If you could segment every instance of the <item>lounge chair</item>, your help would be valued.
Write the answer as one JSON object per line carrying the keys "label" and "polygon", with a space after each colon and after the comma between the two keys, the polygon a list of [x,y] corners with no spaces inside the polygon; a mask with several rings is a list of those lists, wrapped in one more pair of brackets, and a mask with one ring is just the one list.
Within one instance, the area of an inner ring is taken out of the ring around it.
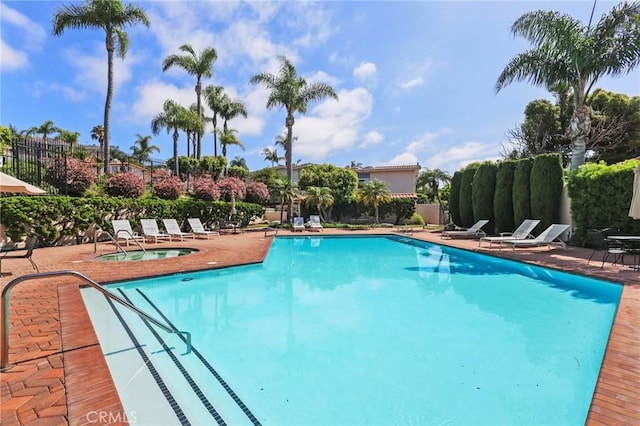
{"label": "lounge chair", "polygon": [[294,217],[293,222],[293,227],[292,231],[304,231],[305,229],[304,218],[299,216],[300,217]]}
{"label": "lounge chair", "polygon": [[324,228],[323,227],[320,221],[320,217],[317,215],[311,215],[310,218],[310,226],[309,230],[318,231],[318,232],[322,230]]}
{"label": "lounge chair", "polygon": [[539,235],[535,238],[531,239],[509,240],[500,242],[500,249],[504,245],[511,245],[514,251],[516,247],[534,247],[547,245],[548,246],[557,245],[565,249],[567,244],[558,237],[567,230],[571,226],[564,224],[552,224]]}
{"label": "lounge chair", "polygon": [[467,229],[447,231],[442,231],[441,238],[447,237],[452,238],[472,238],[483,237],[487,235],[481,228],[487,224],[490,220],[479,220],[471,227]]}
{"label": "lounge chair", "polygon": [[37,245],[38,241],[38,237],[32,237],[26,242],[25,249],[26,247],[26,252],[22,254],[14,254],[16,253],[9,254],[9,251],[5,251],[4,254],[0,255],[0,277],[2,273],[2,260],[9,259],[27,259],[31,264],[36,271],[39,272],[39,270],[32,258],[33,251]]}
{"label": "lounge chair", "polygon": [[159,239],[168,239],[171,243],[172,237],[168,234],[159,230],[157,222],[155,219],[141,219],[142,232],[142,236],[146,239],[153,239],[156,244]]}
{"label": "lounge chair", "polygon": [[173,237],[179,237],[180,241],[184,241],[184,237],[190,237],[195,240],[195,234],[181,231],[180,227],[175,219],[168,219],[164,218],[163,221],[164,226],[168,234],[169,234]]}
{"label": "lounge chair", "polygon": [[211,235],[220,236],[220,233],[217,231],[206,230],[199,218],[188,218],[188,222],[191,229],[193,233],[197,236],[206,236],[208,240]]}
{"label": "lounge chair", "polygon": [[525,219],[516,230],[512,233],[502,233],[498,236],[490,237],[486,236],[479,239],[479,247],[483,241],[489,242],[490,248],[494,243],[498,244],[503,241],[520,240],[522,239],[533,238],[531,233],[540,221],[532,219]]}
{"label": "lounge chair", "polygon": [[132,230],[129,220],[112,220],[112,225],[114,232],[113,236],[116,241],[123,239],[125,240],[128,246],[130,241],[134,241],[144,243],[145,241],[145,237],[139,235]]}

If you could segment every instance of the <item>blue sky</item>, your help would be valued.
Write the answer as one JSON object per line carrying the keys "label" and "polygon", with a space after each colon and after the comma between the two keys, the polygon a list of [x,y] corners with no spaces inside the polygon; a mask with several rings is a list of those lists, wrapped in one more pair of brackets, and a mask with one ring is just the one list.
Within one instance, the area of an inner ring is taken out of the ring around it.
{"label": "blue sky", "polygon": [[[146,10],[152,25],[128,28],[130,48],[125,60],[116,59],[111,143],[128,153],[137,133],[151,135],[150,123],[169,97],[187,107],[195,102],[194,78],[178,68],[162,73],[162,60],[187,42],[198,51],[209,45],[218,51],[213,77],[202,84],[222,85],[230,96],[245,103],[249,117],[230,121],[247,150],[230,145],[227,157],[243,156],[253,171],[270,165],[261,154],[265,147],[273,148],[275,137],[283,132],[285,113],[282,109],[266,110],[266,89],[247,83],[258,72],[278,73],[277,55],[286,55],[307,80],[331,83],[340,99],[311,104],[305,116],[296,115],[293,161],[348,165],[352,160],[370,166],[416,164],[452,173],[473,160],[499,159],[507,143],[505,133],[522,121],[524,108],[532,99],[552,97],[541,88],[515,82],[496,95],[493,88],[499,74],[510,59],[529,47],[524,40],[511,37],[510,26],[519,15],[532,10],[559,10],[587,23],[593,3],[589,1],[406,1],[246,2],[238,1],[149,1],[136,3]],[[92,144],[90,130],[102,122],[106,87],[106,55],[103,32],[96,30],[68,30],[60,38],[52,35],[51,21],[56,10],[68,2],[48,1],[4,1],[0,3],[1,52],[0,57],[0,124],[25,129],[52,119],[58,127],[79,132],[82,144]],[[616,79],[602,79],[597,87],[634,96],[640,95],[640,70]],[[152,143],[162,148],[155,158],[166,159],[172,155],[172,140],[165,132],[153,137]],[[213,155],[213,137],[209,129],[203,140],[203,155]],[[599,1],[596,7],[596,20],[618,2]],[[186,154],[186,136],[180,135],[180,155]]]}

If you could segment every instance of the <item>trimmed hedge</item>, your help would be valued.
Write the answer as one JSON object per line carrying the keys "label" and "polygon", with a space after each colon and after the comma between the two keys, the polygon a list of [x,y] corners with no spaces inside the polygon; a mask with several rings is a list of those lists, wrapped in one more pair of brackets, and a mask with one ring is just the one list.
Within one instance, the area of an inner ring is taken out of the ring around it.
{"label": "trimmed hedge", "polygon": [[495,225],[498,233],[505,232],[512,232],[515,228],[513,201],[512,195],[513,191],[514,173],[517,165],[517,161],[511,160],[506,160],[499,163],[496,175],[496,185],[494,199],[494,215]]}
{"label": "trimmed hedge", "polygon": [[460,191],[463,172],[461,171],[456,171],[453,175],[450,184],[449,207],[449,212],[450,218],[453,223],[458,226],[462,226],[462,220],[460,214],[460,201]]}
{"label": "trimmed hedge", "polygon": [[477,169],[479,167],[479,163],[471,163],[463,171],[460,190],[459,208],[461,221],[463,227],[471,227],[476,221],[474,217],[472,195],[472,191],[473,179]]}
{"label": "trimmed hedge", "polygon": [[608,166],[603,162],[599,163],[587,163],[569,175],[568,186],[569,195],[571,199],[571,210],[573,221],[573,231],[577,242],[584,242],[587,232],[591,229],[601,229],[609,227],[619,229],[621,233],[636,235],[640,234],[640,220],[635,220],[628,215],[633,193],[634,170],[639,161],[633,159]]}
{"label": "trimmed hedge", "polygon": [[560,154],[543,154],[535,157],[531,171],[530,180],[530,195],[531,211],[533,218],[540,219],[539,230],[543,230],[552,224],[559,222],[559,208],[562,195],[563,185],[563,181],[562,158]]}
{"label": "trimmed hedge", "polygon": [[497,165],[492,162],[488,161],[479,165],[473,177],[472,190],[472,194],[473,224],[479,220],[488,218],[489,222],[484,228],[491,233],[495,227],[494,220],[494,199],[496,184]]}
{"label": "trimmed hedge", "polygon": [[533,218],[531,211],[530,188],[530,177],[533,164],[533,158],[525,158],[517,161],[516,167],[514,171],[514,176],[512,192],[512,197],[514,216],[513,220],[515,224],[521,224],[525,219],[529,219]]}

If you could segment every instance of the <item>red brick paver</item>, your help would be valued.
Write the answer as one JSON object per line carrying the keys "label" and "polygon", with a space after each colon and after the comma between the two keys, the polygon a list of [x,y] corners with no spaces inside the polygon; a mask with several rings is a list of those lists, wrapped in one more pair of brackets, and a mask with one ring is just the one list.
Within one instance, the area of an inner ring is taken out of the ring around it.
{"label": "red brick paver", "polygon": [[[27,425],[100,424],[98,413],[110,413],[110,419],[125,419],[124,412],[78,289],[82,283],[75,278],[56,277],[21,283],[12,291],[10,303],[10,348],[9,361],[16,366],[0,375],[1,424],[6,425]],[[623,425],[640,424],[640,292],[640,273],[624,267],[608,265],[601,269],[598,262],[587,267],[585,259],[591,254],[590,250],[570,247],[566,250],[524,249],[499,251],[495,249],[479,248],[476,240],[441,240],[438,234],[422,231],[414,233],[412,237],[478,251],[487,252],[514,259],[624,283],[624,288],[591,406],[587,423],[591,425]],[[200,250],[196,253],[178,258],[142,262],[102,262],[94,259],[97,254],[113,252],[115,247],[105,243],[36,249],[33,257],[41,271],[75,270],[101,283],[132,279],[147,276],[221,267],[262,261],[272,240],[261,232],[249,232],[239,235],[224,235],[219,238],[172,243],[148,244],[147,247],[193,247]],[[8,259],[2,262],[5,276],[0,277],[0,282],[3,286],[15,277],[34,272],[28,261],[21,259]],[[323,234],[346,232],[324,229]],[[362,231],[376,234],[382,231]]]}

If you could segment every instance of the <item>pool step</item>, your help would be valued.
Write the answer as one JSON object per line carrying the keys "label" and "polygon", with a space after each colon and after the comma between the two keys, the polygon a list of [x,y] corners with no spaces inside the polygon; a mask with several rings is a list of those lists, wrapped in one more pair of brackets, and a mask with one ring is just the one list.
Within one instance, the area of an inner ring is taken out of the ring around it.
{"label": "pool step", "polygon": [[[130,420],[143,425],[175,424],[246,425],[255,424],[237,404],[222,385],[212,378],[209,370],[194,352],[186,355],[186,345],[178,334],[169,334],[147,323],[131,311],[106,299],[103,295],[88,289],[82,293],[108,365],[126,413]],[[153,312],[144,297],[132,289],[124,292],[129,301],[147,312]]]}

